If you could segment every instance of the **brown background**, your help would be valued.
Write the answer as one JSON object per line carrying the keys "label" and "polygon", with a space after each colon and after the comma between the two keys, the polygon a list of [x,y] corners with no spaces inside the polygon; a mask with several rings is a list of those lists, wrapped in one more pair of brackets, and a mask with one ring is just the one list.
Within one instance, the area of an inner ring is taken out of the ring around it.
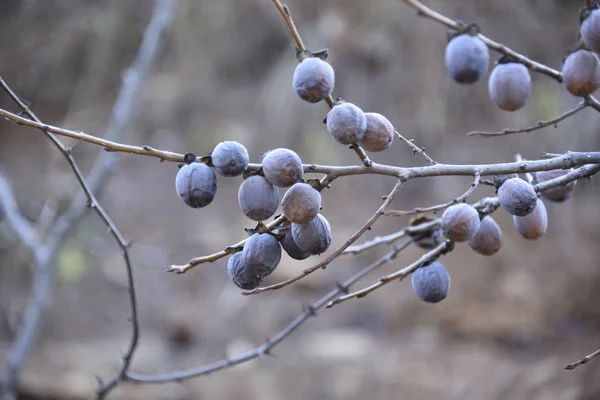
{"label": "brown background", "polygon": [[[484,258],[463,245],[443,259],[453,279],[449,298],[435,307],[418,301],[408,282],[393,283],[367,297],[319,313],[275,350],[275,357],[179,384],[144,386],[125,384],[112,395],[117,399],[594,399],[600,397],[599,361],[570,372],[561,367],[600,346],[598,182],[579,182],[574,198],[563,205],[547,204],[550,220],[547,236],[534,243],[518,237],[509,216],[500,210],[495,217],[505,232],[504,248],[494,257]],[[132,255],[138,284],[142,337],[132,370],[141,373],[163,373],[209,363],[260,344],[294,318],[304,304],[311,303],[343,279],[385,253],[385,248],[337,260],[328,269],[283,290],[247,298],[227,279],[225,260],[197,268],[184,275],[165,274],[167,266],[222,249],[244,237],[243,228],[253,226],[239,211],[236,194],[241,178],[221,179],[215,203],[199,211],[183,206],[174,191],[175,164],[163,164],[151,158],[121,153],[118,168],[99,198],[133,246]],[[366,110],[384,113],[402,133],[426,147],[435,160],[447,163],[511,162],[516,152],[535,159],[544,151],[591,150],[598,148],[598,114],[589,109],[556,128],[498,139],[467,138],[466,132],[525,126],[554,116],[578,103],[551,78],[534,74],[533,94],[526,108],[513,114],[499,111],[489,100],[485,80],[469,88],[453,83],[443,67],[446,28],[416,16],[414,11],[398,1],[290,0],[289,4],[305,42],[312,49],[328,48],[336,74],[336,95],[351,100]],[[277,147],[292,147],[306,162],[339,165],[356,164],[355,154],[331,140],[321,122],[327,107],[301,102],[290,88],[295,62],[289,33],[270,0],[181,1],[151,77],[145,82],[136,113],[122,141],[180,152],[208,153],[220,140],[237,140],[247,146],[254,163],[262,151]],[[151,0],[3,1],[0,16],[0,73],[45,122],[103,136],[123,70],[133,59],[152,8]],[[23,399],[85,399],[95,389],[95,376],[112,377],[129,334],[125,271],[118,250],[95,215],[89,214],[66,241],[58,264],[54,299],[22,375]],[[557,69],[577,34],[579,1],[459,0],[426,2],[451,17],[478,24],[486,35]],[[78,187],[64,160],[40,132],[1,121],[0,171],[10,179],[24,214],[35,222],[46,204],[63,211]],[[394,184],[392,177],[360,176],[339,180],[323,196],[323,213],[331,223],[337,248],[371,215]],[[0,355],[4,358],[29,292],[32,268],[27,253],[0,219]],[[392,208],[405,209],[445,202],[467,189],[469,178],[434,178],[406,183]],[[397,140],[387,152],[372,155],[374,160],[406,167],[424,163]],[[286,257],[267,284],[287,278],[318,261],[295,262]],[[420,251],[410,248],[393,263],[368,276],[363,285],[416,259]],[[73,153],[86,172],[100,150],[94,146],[79,142]],[[399,230],[408,219],[383,218],[365,239]],[[489,187],[482,187],[470,199],[494,194]],[[0,106],[16,111],[6,96],[0,96]]]}

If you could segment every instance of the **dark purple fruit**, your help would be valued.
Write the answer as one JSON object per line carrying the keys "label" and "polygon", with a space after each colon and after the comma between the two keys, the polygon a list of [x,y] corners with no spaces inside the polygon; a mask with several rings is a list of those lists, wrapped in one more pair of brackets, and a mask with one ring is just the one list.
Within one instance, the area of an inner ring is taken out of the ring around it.
{"label": "dark purple fruit", "polygon": [[307,224],[297,224],[293,223],[291,228],[293,239],[301,250],[316,255],[323,253],[329,248],[332,240],[332,234],[330,225],[326,219],[320,213]]}
{"label": "dark purple fruit", "polygon": [[525,216],[513,216],[513,222],[519,233],[525,238],[531,240],[536,240],[541,237],[546,233],[548,223],[547,210],[542,200],[538,199],[535,209],[529,214]]}
{"label": "dark purple fruit", "polygon": [[358,143],[362,139],[365,134],[367,126],[367,121],[364,112],[358,107],[351,103],[344,102],[333,107],[328,113],[326,122],[328,133],[337,141],[342,144],[349,145]]}
{"label": "dark purple fruit", "polygon": [[265,155],[262,161],[262,167],[265,178],[272,184],[279,187],[288,187],[299,181],[301,179],[303,172],[302,162],[299,156],[294,151],[283,148],[279,148],[270,151]]}
{"label": "dark purple fruit", "polygon": [[390,147],[394,137],[394,127],[388,119],[382,115],[377,113],[365,113],[367,124],[365,133],[359,143],[365,150],[372,152],[379,152],[385,150]]}
{"label": "dark purple fruit", "polygon": [[177,193],[186,205],[193,208],[199,208],[204,207],[211,203],[215,196],[217,189],[216,177],[213,171],[206,165],[202,163],[195,162],[182,166],[179,170],[176,176],[176,180],[175,184]]}
{"label": "dark purple fruit", "polygon": [[445,65],[451,77],[457,82],[463,84],[472,84],[478,81],[485,75],[489,66],[489,50],[485,43],[478,37],[469,35],[465,33],[454,37],[448,44],[445,51]]}
{"label": "dark purple fruit", "polygon": [[283,213],[288,220],[293,223],[304,224],[309,222],[318,214],[321,207],[321,194],[309,184],[303,183],[296,183],[286,192],[282,200],[282,207]]}
{"label": "dark purple fruit", "polygon": [[232,141],[224,141],[217,145],[211,154],[212,163],[218,173],[223,176],[229,177],[241,175],[247,169],[249,161],[249,156],[246,148],[238,142]]}
{"label": "dark purple fruit", "polygon": [[238,203],[243,213],[249,218],[255,221],[263,221],[271,217],[277,209],[279,202],[279,198],[278,189],[261,176],[251,176],[244,180],[240,186],[238,193]]}
{"label": "dark purple fruit", "polygon": [[334,89],[335,79],[334,71],[330,64],[316,57],[309,57],[300,62],[295,69],[293,77],[293,87],[298,96],[304,100],[311,103],[317,103],[328,97]]}
{"label": "dark purple fruit", "polygon": [[306,252],[300,249],[294,240],[291,230],[291,225],[286,227],[279,230],[279,234],[284,234],[284,238],[280,242],[281,246],[286,253],[292,258],[296,260],[303,260],[311,256],[311,252]]}
{"label": "dark purple fruit", "polygon": [[414,291],[421,300],[430,303],[437,303],[445,299],[449,293],[451,282],[450,277],[445,267],[439,262],[435,261],[429,265],[420,268],[413,272],[412,277],[412,286]]}
{"label": "dark purple fruit", "polygon": [[498,197],[501,207],[514,216],[524,216],[530,214],[536,206],[537,199],[537,195],[531,184],[519,178],[509,178],[498,188]]}
{"label": "dark purple fruit", "polygon": [[468,242],[471,248],[478,253],[486,256],[490,256],[496,253],[501,248],[503,235],[499,226],[491,216],[485,216],[481,221],[479,230]]}
{"label": "dark purple fruit", "polygon": [[478,211],[471,206],[465,203],[459,203],[448,208],[443,212],[441,225],[444,235],[450,240],[456,242],[463,242],[467,241],[477,233],[480,227],[480,220]]}
{"label": "dark purple fruit", "polygon": [[265,277],[272,273],[280,262],[282,251],[278,240],[270,234],[266,233],[261,234],[257,233],[251,236],[246,242],[244,246],[243,253],[244,261],[253,272],[263,277]]}
{"label": "dark purple fruit", "polygon": [[257,288],[263,282],[263,277],[251,269],[245,261],[242,253],[238,252],[230,256],[227,267],[227,271],[231,281],[240,288],[246,290],[251,290]]}

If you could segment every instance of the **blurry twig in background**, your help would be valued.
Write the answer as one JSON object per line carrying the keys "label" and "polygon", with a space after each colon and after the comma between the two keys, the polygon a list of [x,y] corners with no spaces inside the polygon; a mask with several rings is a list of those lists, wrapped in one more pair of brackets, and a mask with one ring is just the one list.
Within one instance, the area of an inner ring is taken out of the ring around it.
{"label": "blurry twig in background", "polygon": [[585,101],[582,102],[572,109],[567,111],[559,116],[547,121],[540,121],[535,125],[529,127],[517,129],[503,129],[502,131],[492,132],[474,131],[468,133],[468,136],[487,137],[494,137],[518,133],[527,133],[550,126],[556,127],[558,123],[574,115],[588,106],[588,105]]}
{"label": "blurry twig in background", "polygon": [[264,358],[264,356],[270,355],[270,351],[290,334],[298,328],[310,317],[316,315],[316,311],[322,308],[332,300],[341,294],[347,292],[350,287],[375,269],[392,261],[398,254],[412,243],[412,238],[396,246],[388,253],[373,263],[363,268],[347,280],[337,285],[337,287],[317,301],[308,306],[305,306],[303,312],[287,326],[276,334],[267,340],[266,343],[252,350],[242,353],[231,358],[224,359],[214,363],[187,371],[176,372],[164,375],[148,376],[131,374],[127,374],[126,379],[133,382],[140,383],[151,383],[180,382],[184,380],[205,375],[217,371],[229,368],[257,358]]}
{"label": "blurry twig in background", "polygon": [[580,365],[588,363],[591,360],[596,357],[600,355],[600,349],[588,355],[573,363],[572,363],[565,365],[564,369],[571,370],[575,369],[576,368]]}
{"label": "blurry twig in background", "polygon": [[[73,200],[67,212],[60,216],[51,227],[47,242],[42,245],[36,239],[34,258],[36,269],[31,297],[13,343],[8,353],[6,371],[3,378],[0,396],[10,396],[14,390],[20,367],[35,338],[43,311],[51,294],[53,265],[64,238],[79,219],[83,216],[87,206],[95,210],[106,225],[122,251],[127,270],[132,327],[132,335],[129,347],[123,358],[123,364],[117,376],[105,386],[102,383],[97,396],[101,398],[119,383],[129,366],[138,341],[139,333],[135,288],[132,269],[128,252],[128,244],[105,211],[94,196],[94,192],[101,189],[110,170],[114,168],[115,162],[114,155],[104,153],[99,157],[90,174],[88,183],[84,178],[68,148],[61,143],[54,135],[20,99],[0,77],[0,85],[31,120],[37,123],[67,160],[82,189],[81,193]],[[164,31],[168,25],[175,0],[157,0],[151,21],[147,28],[138,54],[132,66],[125,75],[107,130],[107,137],[116,141],[121,136],[133,114],[137,95],[155,57]],[[33,236],[20,233],[20,238],[31,248]],[[18,221],[19,217],[12,217],[13,222]],[[10,213],[16,215],[13,206]],[[4,184],[5,193],[8,185]],[[11,198],[5,196],[3,200]]]}

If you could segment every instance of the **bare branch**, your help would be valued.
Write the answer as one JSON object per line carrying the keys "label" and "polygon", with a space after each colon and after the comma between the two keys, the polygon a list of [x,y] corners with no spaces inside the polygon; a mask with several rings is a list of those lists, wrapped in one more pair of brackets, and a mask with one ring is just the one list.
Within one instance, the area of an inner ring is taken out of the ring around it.
{"label": "bare branch", "polygon": [[383,257],[368,266],[363,268],[346,281],[337,285],[338,286],[320,299],[308,306],[304,307],[304,311],[288,325],[274,336],[266,340],[265,344],[247,352],[201,367],[186,371],[176,372],[163,375],[149,376],[137,375],[128,373],[126,377],[127,380],[138,383],[152,383],[156,384],[175,381],[180,382],[191,378],[203,376],[220,370],[227,369],[239,364],[258,358],[262,358],[266,355],[270,355],[271,350],[297,329],[311,316],[316,316],[316,311],[322,308],[333,299],[345,292],[354,284],[364,277],[370,272],[383,265],[393,260],[399,252],[403,250],[411,244],[413,240],[407,240],[397,246]]}
{"label": "bare branch", "polygon": [[264,287],[260,287],[250,291],[242,292],[243,295],[251,295],[282,288],[303,278],[322,268],[324,269],[328,265],[359,238],[374,225],[381,215],[384,215],[386,210],[394,199],[404,182],[398,180],[392,190],[388,195],[383,203],[374,215],[366,221],[364,225],[347,240],[342,246],[337,249],[324,260],[321,262],[311,267],[304,270],[301,274],[276,284]]}
{"label": "bare branch", "polygon": [[38,234],[30,222],[24,218],[20,211],[11,188],[8,182],[4,176],[0,173],[0,206],[7,221],[21,242],[26,246],[32,255],[35,255],[36,251],[41,247],[41,243]]}
{"label": "bare branch", "polygon": [[425,148],[421,148],[414,143],[414,139],[407,139],[396,130],[394,132],[398,138],[410,146],[413,150],[413,154],[419,154],[431,165],[435,165],[438,163],[437,162],[433,160],[430,156],[425,153]]}
{"label": "bare branch", "polygon": [[540,121],[535,125],[529,127],[517,129],[505,129],[501,131],[495,132],[491,132],[475,131],[468,133],[468,136],[485,137],[495,137],[518,133],[526,133],[541,129],[550,126],[556,127],[558,123],[574,115],[580,111],[588,107],[588,103],[587,105],[586,102],[581,102],[574,108],[550,120],[544,121]]}
{"label": "bare branch", "polygon": [[371,240],[359,245],[351,246],[342,252],[342,255],[348,254],[351,255],[355,255],[371,249],[380,245],[384,244],[388,245],[394,243],[398,240],[408,235],[410,236],[414,236],[422,232],[426,232],[439,225],[439,220],[433,220],[431,221],[414,226],[409,226],[397,232],[384,236],[378,236]]}
{"label": "bare branch", "polygon": [[587,363],[594,358],[600,355],[600,349],[588,355],[573,363],[568,364],[564,366],[564,369],[569,370],[573,370],[579,366]]}
{"label": "bare branch", "polygon": [[417,261],[402,269],[391,274],[382,277],[375,283],[365,288],[352,293],[347,294],[329,302],[325,308],[330,308],[335,305],[354,298],[361,298],[390,282],[396,280],[402,280],[413,272],[427,263],[453,250],[454,248],[454,243],[448,240],[429,252],[420,257]]}
{"label": "bare branch", "polygon": [[411,215],[428,212],[437,212],[445,209],[455,204],[466,201],[469,195],[471,195],[479,185],[481,179],[480,175],[475,175],[475,179],[471,184],[468,190],[461,195],[446,203],[426,208],[417,208],[413,210],[408,211],[392,210],[386,212],[386,215],[395,216],[404,216]]}

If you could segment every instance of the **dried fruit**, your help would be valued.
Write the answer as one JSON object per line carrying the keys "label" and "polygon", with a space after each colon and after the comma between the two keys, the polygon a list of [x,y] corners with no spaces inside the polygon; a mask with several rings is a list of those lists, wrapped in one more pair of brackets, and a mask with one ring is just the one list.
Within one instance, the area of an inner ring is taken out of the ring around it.
{"label": "dried fruit", "polygon": [[496,253],[502,247],[502,230],[491,216],[485,216],[481,221],[479,230],[469,241],[469,246],[476,252],[486,256],[490,256]]}
{"label": "dried fruit", "polygon": [[488,81],[488,86],[490,97],[499,108],[506,111],[515,111],[520,109],[526,104],[531,92],[531,77],[529,71],[524,65],[519,63],[506,61],[497,65],[493,70]]}
{"label": "dried fruit", "polygon": [[227,271],[231,281],[240,288],[246,290],[251,290],[257,288],[263,281],[264,278],[251,269],[245,261],[242,253],[238,252],[230,256],[227,267]]}
{"label": "dried fruit", "polygon": [[349,145],[358,143],[364,137],[367,126],[367,120],[363,111],[358,107],[351,103],[343,102],[334,106],[327,115],[327,119],[326,123],[328,132],[337,141],[342,144]]}
{"label": "dried fruit", "polygon": [[238,142],[232,141],[225,141],[220,143],[216,146],[211,154],[212,163],[216,170],[220,175],[229,177],[241,175],[247,169],[249,161],[249,156],[246,148]]}
{"label": "dried fruit", "polygon": [[251,271],[263,277],[267,276],[275,270],[281,259],[281,247],[278,240],[272,235],[268,233],[258,234],[260,233],[255,233],[245,243],[243,251],[243,255],[245,263]]}
{"label": "dried fruit", "polygon": [[588,50],[580,49],[570,54],[566,59],[564,63],[562,73],[564,85],[573,96],[584,96],[594,93],[600,86],[600,60],[597,55]]}
{"label": "dried fruit", "polygon": [[[576,184],[576,181],[572,181],[567,184],[548,189],[542,192],[541,191],[541,196],[549,200],[556,202],[562,202],[570,198]],[[534,174],[534,184],[540,183],[567,175],[572,170],[551,170],[549,171],[539,171]]]}
{"label": "dried fruit", "polygon": [[289,225],[284,228],[278,230],[280,234],[284,234],[284,238],[280,242],[281,246],[286,253],[292,258],[296,260],[303,260],[311,256],[312,253],[301,250],[296,243],[293,238],[291,231],[291,225]]}
{"label": "dried fruit", "polygon": [[535,240],[543,236],[546,232],[548,223],[547,210],[542,200],[538,198],[536,208],[529,214],[525,216],[513,216],[513,222],[519,233],[526,239]]}
{"label": "dried fruit", "polygon": [[291,229],[293,238],[295,242],[301,250],[316,255],[323,253],[329,248],[332,240],[332,234],[330,225],[326,219],[326,218],[319,214],[307,224],[297,224],[293,223]]}
{"label": "dried fruit", "polygon": [[297,66],[293,75],[293,87],[298,96],[304,100],[311,103],[316,103],[324,99],[330,95],[334,89],[335,79],[334,71],[330,64],[316,57],[309,57],[301,61]]}
{"label": "dried fruit", "polygon": [[204,207],[211,203],[215,196],[217,189],[216,177],[213,171],[206,165],[202,163],[195,162],[182,166],[179,170],[176,176],[176,180],[175,184],[177,193],[185,204],[193,208],[199,208]]}
{"label": "dried fruit", "polygon": [[443,212],[441,225],[444,235],[450,240],[457,242],[464,242],[468,240],[476,234],[480,227],[480,219],[478,211],[471,206],[465,203],[459,203],[448,208]]}
{"label": "dried fruit", "polygon": [[303,172],[302,162],[299,156],[294,151],[283,148],[277,148],[279,149],[272,150],[265,154],[262,163],[262,168],[265,178],[272,184],[279,187],[288,187],[299,181],[301,179]]}
{"label": "dried fruit", "polygon": [[293,223],[304,224],[309,222],[318,214],[321,207],[321,194],[309,184],[303,183],[296,183],[286,192],[282,200],[282,207],[283,213],[288,220]]}
{"label": "dried fruit", "polygon": [[511,214],[517,216],[524,216],[530,214],[534,209],[536,207],[537,195],[532,186],[527,182],[519,178],[509,178],[498,188],[498,197],[501,207]]}
{"label": "dried fruit", "polygon": [[359,143],[366,151],[377,152],[382,151],[390,147],[394,137],[394,127],[388,119],[382,115],[377,113],[365,113],[367,124],[365,133]]}
{"label": "dried fruit", "polygon": [[445,299],[449,292],[451,284],[450,277],[445,267],[439,261],[434,261],[433,263],[422,267],[413,272],[412,277],[412,286],[414,291],[421,300],[430,303],[437,303]]}
{"label": "dried fruit", "polygon": [[255,221],[263,221],[271,217],[277,209],[279,202],[279,195],[278,188],[274,186],[261,176],[256,175],[249,177],[242,182],[238,191],[238,203],[243,213],[249,218]]}
{"label": "dried fruit", "polygon": [[477,36],[465,33],[457,36],[450,40],[445,51],[445,64],[448,71],[452,78],[457,82],[463,84],[473,84],[482,78],[485,74],[489,66],[489,50],[485,43]]}
{"label": "dried fruit", "polygon": [[586,46],[597,53],[600,52],[600,11],[597,7],[590,7],[582,9],[580,14],[581,28],[580,30],[582,39]]}

